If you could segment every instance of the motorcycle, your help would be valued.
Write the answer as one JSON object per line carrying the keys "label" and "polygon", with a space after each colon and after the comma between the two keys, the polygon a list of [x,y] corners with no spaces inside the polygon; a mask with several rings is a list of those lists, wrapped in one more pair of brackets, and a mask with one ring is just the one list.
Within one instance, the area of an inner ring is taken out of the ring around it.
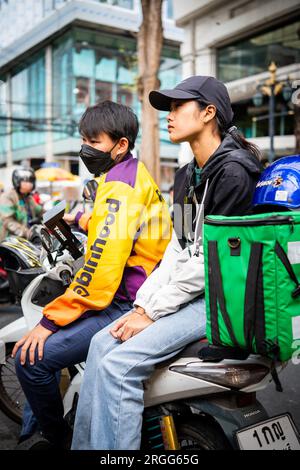
{"label": "motorcycle", "polygon": [[43,273],[43,268],[40,262],[40,241],[39,232],[42,225],[33,223],[32,230],[30,241],[20,236],[9,236],[0,243],[0,304],[8,303],[19,305],[23,291],[28,284],[39,274]]}
{"label": "motorcycle", "polygon": [[[38,279],[39,295],[43,295],[44,305],[63,293],[70,280],[70,268],[67,262],[75,263],[69,252],[64,249],[64,244],[60,242],[44,228],[40,228],[37,234],[41,245],[39,249],[25,239],[7,239],[1,244],[0,249],[4,254],[7,261],[6,269],[10,276],[14,299],[20,299],[25,292],[26,288],[29,284],[34,288]],[[41,307],[37,313],[34,305],[32,313],[27,316],[24,307],[24,302],[22,298],[21,306],[24,315],[0,330],[0,408],[5,414],[18,423],[22,423],[22,412],[25,398],[15,373],[14,364],[11,355],[14,344],[40,321]],[[74,232],[82,241],[83,247],[87,237],[81,233]],[[65,204],[61,203],[44,215],[51,214]],[[71,252],[78,254],[76,247],[80,243],[79,240]],[[62,285],[57,282],[56,276],[62,281]],[[55,265],[55,274],[52,272]],[[63,261],[67,256],[68,260]],[[51,286],[50,291],[47,286]]]}
{"label": "motorcycle", "polygon": [[[256,392],[267,387],[272,380],[272,365],[270,360],[264,357],[252,355],[245,360],[225,360],[217,362],[205,362],[199,359],[199,351],[208,344],[198,341],[189,345],[175,357],[159,364],[150,378],[144,384],[145,393],[144,398],[145,406],[143,420],[141,450],[175,450],[250,449],[300,449],[300,442],[297,430],[289,413],[274,417],[269,417],[266,411],[256,398]],[[49,302],[64,291],[83,262],[84,240],[73,233],[62,222],[63,206],[57,207],[46,218],[45,223],[60,244],[54,248],[52,238],[46,230],[42,234],[42,243],[47,255],[50,267],[48,271],[37,276],[25,289],[21,302],[24,315],[23,328],[31,329],[41,319],[43,307]],[[73,426],[82,381],[86,363],[79,363],[68,369],[68,383],[65,389],[63,399],[65,420]],[[5,351],[7,347],[22,336],[23,332],[16,338],[16,326],[18,320],[6,328],[6,336],[0,331],[0,361],[5,360]],[[278,362],[275,367],[278,373],[287,365]],[[15,418],[20,419],[20,407],[15,408]],[[2,391],[0,382],[0,406],[2,401]],[[40,445],[38,441],[29,448]],[[15,334],[9,337],[9,330]]]}
{"label": "motorcycle", "polygon": [[[0,302],[1,304],[10,302],[11,298],[11,296],[9,290],[9,284],[7,271],[0,265]],[[1,264],[2,259],[0,257],[0,264]]]}

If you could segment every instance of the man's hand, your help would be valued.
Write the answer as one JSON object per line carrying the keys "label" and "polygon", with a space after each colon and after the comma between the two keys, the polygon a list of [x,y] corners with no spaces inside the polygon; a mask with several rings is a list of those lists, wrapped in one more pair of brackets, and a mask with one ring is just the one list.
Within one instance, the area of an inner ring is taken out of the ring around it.
{"label": "man's hand", "polygon": [[11,356],[14,358],[19,348],[22,346],[20,360],[21,365],[24,365],[26,361],[26,355],[29,348],[29,357],[30,365],[34,365],[35,351],[38,346],[38,359],[41,360],[43,356],[44,345],[46,340],[53,332],[43,327],[42,325],[38,324],[35,328],[16,343],[13,349]]}
{"label": "man's hand", "polygon": [[149,326],[154,322],[146,314],[144,310],[139,307],[137,307],[133,312],[118,321],[117,322],[110,331],[113,337],[122,341],[126,341],[133,336],[144,330],[144,329]]}
{"label": "man's hand", "polygon": [[63,217],[63,220],[69,224],[70,224],[70,225],[75,223],[75,219],[76,215],[75,213],[69,214],[71,213],[65,213]]}

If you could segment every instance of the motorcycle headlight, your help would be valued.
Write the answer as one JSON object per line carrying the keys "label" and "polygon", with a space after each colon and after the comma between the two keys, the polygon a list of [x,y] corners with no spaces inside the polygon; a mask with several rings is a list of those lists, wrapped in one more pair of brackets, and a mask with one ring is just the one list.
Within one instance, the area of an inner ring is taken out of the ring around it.
{"label": "motorcycle headlight", "polygon": [[182,366],[173,366],[169,369],[175,372],[186,375],[219,385],[235,389],[241,389],[259,383],[266,377],[270,370],[268,367],[260,364],[247,364],[243,365],[237,364],[204,365],[201,362],[201,366],[197,363],[192,363]]}

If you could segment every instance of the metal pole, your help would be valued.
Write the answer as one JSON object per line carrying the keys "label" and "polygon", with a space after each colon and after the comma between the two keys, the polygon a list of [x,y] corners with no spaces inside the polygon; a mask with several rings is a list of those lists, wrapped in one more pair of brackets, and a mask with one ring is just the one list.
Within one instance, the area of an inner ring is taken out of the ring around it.
{"label": "metal pole", "polygon": [[269,99],[269,128],[270,144],[269,159],[269,163],[273,162],[275,157],[274,144],[274,136],[275,132],[274,125],[275,115],[274,117],[275,111],[275,100],[274,89],[274,85],[270,85],[271,93]]}

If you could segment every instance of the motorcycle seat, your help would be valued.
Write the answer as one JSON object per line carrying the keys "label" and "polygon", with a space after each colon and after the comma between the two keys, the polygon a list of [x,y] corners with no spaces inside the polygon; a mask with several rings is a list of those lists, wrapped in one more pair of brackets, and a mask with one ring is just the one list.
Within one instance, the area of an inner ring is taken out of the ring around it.
{"label": "motorcycle seat", "polygon": [[181,351],[170,359],[163,361],[155,366],[159,369],[167,366],[176,360],[180,358],[188,357],[192,358],[193,357],[198,359],[198,352],[203,348],[207,347],[208,343],[207,339],[201,339],[203,340],[198,340],[189,344]]}

